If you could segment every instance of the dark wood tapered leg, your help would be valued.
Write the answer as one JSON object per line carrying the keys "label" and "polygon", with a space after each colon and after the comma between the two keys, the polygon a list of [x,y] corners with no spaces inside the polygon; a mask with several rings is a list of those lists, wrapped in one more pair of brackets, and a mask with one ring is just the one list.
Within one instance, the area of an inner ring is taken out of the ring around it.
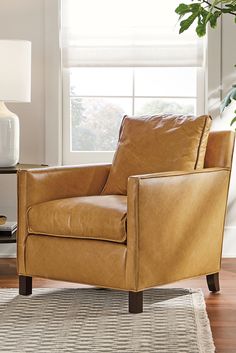
{"label": "dark wood tapered leg", "polygon": [[142,313],[143,311],[143,292],[131,292],[130,290],[129,295],[129,312],[132,313]]}
{"label": "dark wood tapered leg", "polygon": [[219,273],[216,273],[208,275],[206,277],[209,290],[209,291],[213,292],[217,292],[220,291],[219,277]]}
{"label": "dark wood tapered leg", "polygon": [[19,275],[19,294],[22,295],[27,296],[32,294],[32,277],[26,276]]}

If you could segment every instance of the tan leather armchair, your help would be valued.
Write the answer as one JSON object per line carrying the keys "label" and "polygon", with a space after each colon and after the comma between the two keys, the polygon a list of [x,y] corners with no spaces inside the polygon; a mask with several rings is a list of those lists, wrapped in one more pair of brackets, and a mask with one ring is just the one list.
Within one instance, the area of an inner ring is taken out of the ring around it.
{"label": "tan leather armchair", "polygon": [[[234,132],[227,132],[211,132],[209,136],[204,169],[189,171],[160,173],[132,176],[128,182],[128,195],[109,195],[99,196],[108,177],[110,166],[106,165],[49,168],[36,170],[21,170],[18,175],[18,237],[17,241],[18,257],[19,291],[22,296],[32,294],[32,276],[82,283],[102,287],[129,291],[129,311],[135,313],[142,312],[142,294],[144,289],[196,276],[207,275],[209,289],[214,292],[219,290],[219,281],[218,274],[220,270],[223,235],[234,140]],[[80,214],[80,218],[75,217],[76,212]],[[94,219],[90,219],[91,211]],[[125,221],[127,216],[127,229]]]}

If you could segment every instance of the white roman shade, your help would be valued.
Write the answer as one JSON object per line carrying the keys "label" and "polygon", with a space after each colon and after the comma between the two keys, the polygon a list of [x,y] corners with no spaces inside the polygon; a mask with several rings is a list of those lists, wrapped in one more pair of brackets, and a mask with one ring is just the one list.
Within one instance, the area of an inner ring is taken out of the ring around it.
{"label": "white roman shade", "polygon": [[123,67],[174,66],[194,67],[202,66],[203,60],[203,40],[199,40],[193,29],[192,29],[179,36],[178,16],[175,13],[175,8],[179,5],[179,0],[168,0],[164,1],[154,0],[62,0],[62,40],[63,62],[64,67],[97,66],[114,67],[125,66]]}

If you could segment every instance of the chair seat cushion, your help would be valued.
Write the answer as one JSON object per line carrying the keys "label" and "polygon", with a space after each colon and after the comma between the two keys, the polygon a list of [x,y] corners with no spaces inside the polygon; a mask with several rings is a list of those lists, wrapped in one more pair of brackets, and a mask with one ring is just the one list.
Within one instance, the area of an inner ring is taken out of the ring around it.
{"label": "chair seat cushion", "polygon": [[29,233],[34,234],[48,235],[61,237],[82,238],[86,238],[116,242],[121,243],[125,242],[126,236],[127,197],[119,195],[109,195],[105,196],[93,196],[68,198],[50,201],[35,205],[28,210],[28,229]]}

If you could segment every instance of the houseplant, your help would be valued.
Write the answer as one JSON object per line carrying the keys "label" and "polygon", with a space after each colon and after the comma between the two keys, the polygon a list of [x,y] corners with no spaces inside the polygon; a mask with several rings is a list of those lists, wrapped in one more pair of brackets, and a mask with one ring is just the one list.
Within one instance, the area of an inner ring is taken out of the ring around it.
{"label": "houseplant", "polygon": [[[189,27],[196,23],[196,32],[199,37],[206,35],[206,30],[208,23],[212,28],[216,28],[218,19],[224,15],[229,15],[234,16],[234,20],[236,25],[236,0],[214,0],[210,1],[202,0],[192,0],[190,4],[180,3],[174,11],[179,15],[180,27],[179,32],[180,34],[189,29]],[[224,99],[221,104],[221,113],[230,104],[232,100],[236,100],[236,85],[233,85],[231,89],[228,93]],[[231,125],[236,122],[236,110],[234,110],[235,115],[231,121]]]}

